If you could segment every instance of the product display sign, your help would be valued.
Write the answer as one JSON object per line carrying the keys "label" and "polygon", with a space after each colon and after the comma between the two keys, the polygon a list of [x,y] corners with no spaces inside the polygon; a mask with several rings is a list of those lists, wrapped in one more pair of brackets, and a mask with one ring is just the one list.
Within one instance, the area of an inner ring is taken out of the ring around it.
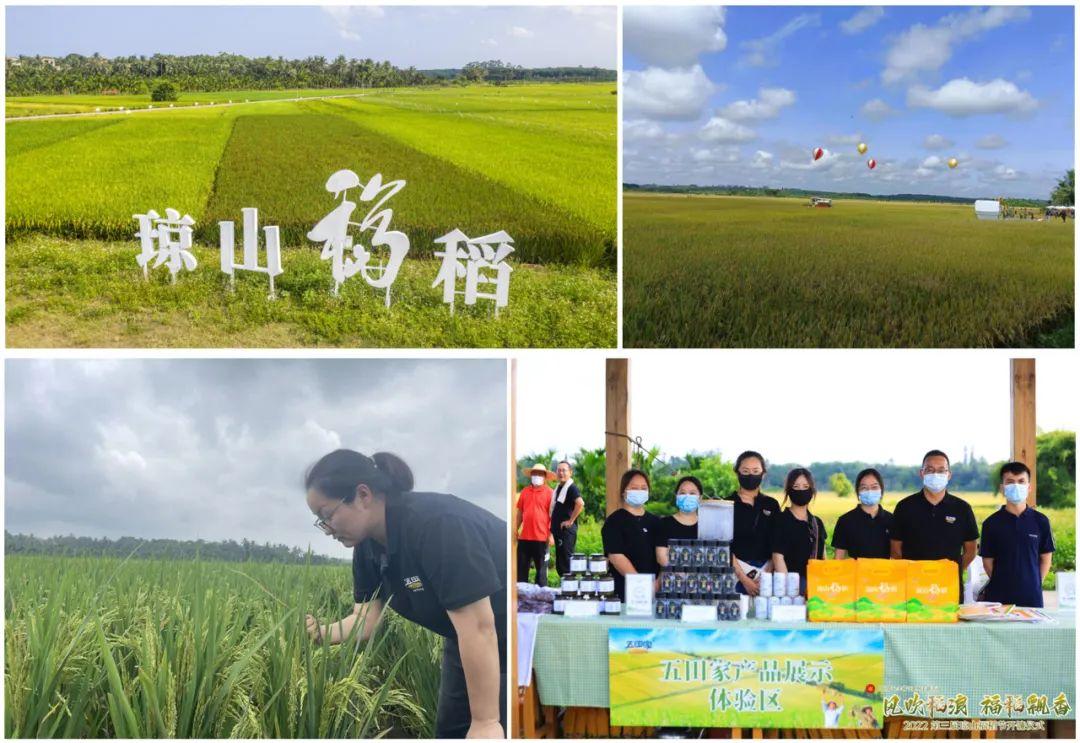
{"label": "product display sign", "polygon": [[770,629],[667,629],[615,628],[609,629],[609,681],[611,724],[623,726],[880,729],[883,721],[884,634],[881,630],[841,629],[774,630]]}

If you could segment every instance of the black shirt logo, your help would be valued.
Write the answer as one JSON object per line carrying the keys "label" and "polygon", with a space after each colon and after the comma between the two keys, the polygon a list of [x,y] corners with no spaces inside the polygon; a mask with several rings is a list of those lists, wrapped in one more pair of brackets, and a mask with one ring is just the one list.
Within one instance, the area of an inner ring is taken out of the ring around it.
{"label": "black shirt logo", "polygon": [[414,592],[420,592],[424,590],[424,587],[422,582],[418,576],[404,578],[404,584],[407,589]]}

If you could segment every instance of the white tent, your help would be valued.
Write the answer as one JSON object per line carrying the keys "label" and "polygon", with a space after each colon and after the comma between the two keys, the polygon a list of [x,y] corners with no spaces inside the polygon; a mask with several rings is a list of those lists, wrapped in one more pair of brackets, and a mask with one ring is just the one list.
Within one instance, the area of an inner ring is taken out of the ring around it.
{"label": "white tent", "polygon": [[974,206],[977,218],[981,220],[997,220],[1000,215],[1000,205],[998,201],[994,200],[976,200]]}

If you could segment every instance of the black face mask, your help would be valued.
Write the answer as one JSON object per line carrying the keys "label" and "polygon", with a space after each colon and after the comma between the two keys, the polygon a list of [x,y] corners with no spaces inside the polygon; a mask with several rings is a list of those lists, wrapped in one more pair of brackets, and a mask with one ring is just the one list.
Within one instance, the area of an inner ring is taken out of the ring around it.
{"label": "black face mask", "polygon": [[809,504],[813,497],[813,492],[808,489],[806,490],[793,490],[788,493],[788,496],[792,503],[799,506],[805,506]]}
{"label": "black face mask", "polygon": [[755,490],[760,486],[763,479],[763,474],[746,474],[738,473],[738,481],[741,488],[745,490]]}

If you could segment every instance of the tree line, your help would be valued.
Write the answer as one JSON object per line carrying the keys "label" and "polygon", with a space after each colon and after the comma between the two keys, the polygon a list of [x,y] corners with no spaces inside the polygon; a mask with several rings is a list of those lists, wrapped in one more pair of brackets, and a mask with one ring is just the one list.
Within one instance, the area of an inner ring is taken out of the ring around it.
{"label": "tree line", "polygon": [[132,537],[122,537],[118,539],[98,538],[69,535],[64,536],[38,537],[31,534],[13,534],[5,530],[5,555],[42,555],[82,557],[126,557],[134,552],[133,558],[147,559],[186,560],[197,559],[228,562],[248,562],[294,564],[340,564],[344,560],[316,554],[282,544],[258,543],[247,539],[218,541],[161,539],[143,539]]}
{"label": "tree line", "polygon": [[106,58],[96,53],[92,55],[69,54],[62,57],[22,56],[6,59],[6,94],[13,96],[48,94],[149,94],[158,83],[169,82],[181,91],[201,91],[301,89],[406,87],[451,82],[478,82],[615,80],[615,71],[596,68],[564,67],[528,69],[495,60],[470,63],[460,70],[421,71],[413,67],[403,68],[370,59],[350,59],[341,54],[332,60],[322,56],[293,59],[266,56],[253,58],[232,54],[126,56]]}

